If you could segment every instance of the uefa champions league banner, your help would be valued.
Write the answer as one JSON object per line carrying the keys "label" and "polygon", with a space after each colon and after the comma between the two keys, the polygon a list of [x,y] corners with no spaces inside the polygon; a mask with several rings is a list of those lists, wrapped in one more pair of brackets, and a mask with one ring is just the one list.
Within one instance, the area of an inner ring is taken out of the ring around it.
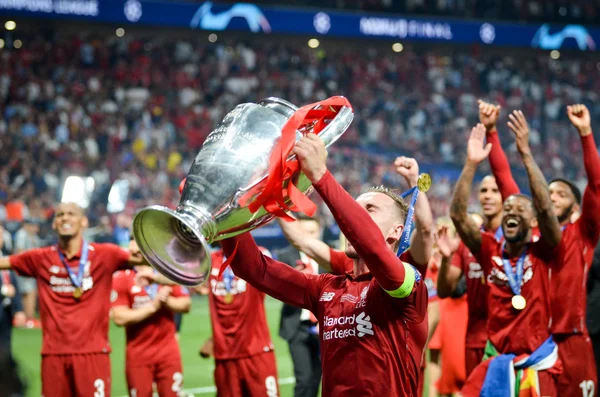
{"label": "uefa champions league banner", "polygon": [[261,7],[249,3],[215,4],[211,1],[191,3],[144,0],[0,0],[0,14],[7,16],[13,15],[90,20],[107,23],[157,25],[215,31],[229,30],[267,34],[273,33],[358,38],[369,38],[410,41],[426,41],[538,48],[547,50],[564,49],[595,51],[600,43],[600,29],[576,25],[551,26],[546,24],[515,24],[480,21],[462,21],[427,18],[413,18],[405,16],[389,16],[381,14],[352,13],[291,8]]}

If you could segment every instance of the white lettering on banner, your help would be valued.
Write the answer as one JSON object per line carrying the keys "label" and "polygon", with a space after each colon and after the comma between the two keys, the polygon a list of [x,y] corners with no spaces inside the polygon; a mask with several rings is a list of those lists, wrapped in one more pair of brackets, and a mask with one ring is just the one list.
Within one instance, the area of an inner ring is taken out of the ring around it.
{"label": "white lettering on banner", "polygon": [[98,16],[99,12],[99,4],[98,0],[0,0],[0,9],[35,12],[52,13],[68,15],[93,16]]}
{"label": "white lettering on banner", "polygon": [[450,24],[446,23],[421,21],[417,20],[397,19],[374,17],[364,17],[360,19],[360,32],[365,35],[378,36],[387,36],[403,38],[422,38],[450,40],[454,37],[452,31]]}
{"label": "white lettering on banner", "polygon": [[[337,327],[332,330],[327,330],[323,332],[323,340],[341,339],[353,336],[362,337],[366,335],[374,335],[373,326],[368,315],[364,312],[357,315],[338,317],[333,317],[325,316],[323,322],[324,327]],[[344,329],[340,329],[336,326],[348,326],[346,325],[354,326],[356,323],[356,327],[353,327]]]}

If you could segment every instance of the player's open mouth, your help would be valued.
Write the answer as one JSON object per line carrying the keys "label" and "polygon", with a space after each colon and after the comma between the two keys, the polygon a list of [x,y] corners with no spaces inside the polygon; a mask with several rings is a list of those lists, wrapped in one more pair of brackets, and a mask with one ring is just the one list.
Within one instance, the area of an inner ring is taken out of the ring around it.
{"label": "player's open mouth", "polygon": [[60,226],[61,230],[63,230],[67,231],[71,230],[72,226],[69,224],[63,224]]}
{"label": "player's open mouth", "polygon": [[507,230],[513,230],[519,227],[520,223],[520,221],[516,218],[507,218],[504,223]]}

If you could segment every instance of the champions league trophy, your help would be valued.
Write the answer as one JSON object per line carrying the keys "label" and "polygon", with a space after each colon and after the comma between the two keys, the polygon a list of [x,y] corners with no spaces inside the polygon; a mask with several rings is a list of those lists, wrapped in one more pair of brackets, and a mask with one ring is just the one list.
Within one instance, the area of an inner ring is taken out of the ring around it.
{"label": "champions league trophy", "polygon": [[[189,286],[198,285],[206,280],[211,266],[209,243],[224,239],[252,230],[269,222],[274,216],[261,207],[253,212],[249,208],[257,198],[268,178],[271,154],[282,137],[282,129],[299,108],[284,100],[272,97],[257,103],[246,103],[236,106],[208,136],[190,169],[176,211],[157,205],[147,207],[138,212],[133,221],[133,235],[144,257],[157,271],[178,284]],[[346,102],[320,131],[315,131],[328,147],[346,131],[353,119],[353,112],[348,102],[342,98]],[[303,195],[312,192],[312,185],[305,175],[298,171],[282,185],[293,183]],[[302,132],[295,130],[295,141],[302,137]],[[287,161],[295,160],[295,156],[289,155]],[[291,202],[286,195],[286,203]]]}

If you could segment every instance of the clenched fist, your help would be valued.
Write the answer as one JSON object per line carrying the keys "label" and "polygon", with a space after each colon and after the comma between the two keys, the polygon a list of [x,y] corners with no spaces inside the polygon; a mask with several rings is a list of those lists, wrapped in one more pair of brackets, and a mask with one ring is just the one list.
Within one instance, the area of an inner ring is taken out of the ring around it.
{"label": "clenched fist", "polygon": [[419,167],[417,161],[413,158],[401,156],[396,159],[394,163],[395,169],[398,174],[404,177],[408,184],[410,188],[411,188],[417,185],[419,174]]}
{"label": "clenched fist", "polygon": [[485,102],[481,100],[478,100],[479,110],[479,117],[480,121],[485,127],[487,132],[489,132],[496,129],[497,119],[498,121],[500,110],[500,106]]}
{"label": "clenched fist", "polygon": [[576,127],[579,132],[580,136],[586,136],[592,133],[591,124],[591,119],[589,111],[585,105],[581,104],[574,104],[576,105],[567,106],[567,113],[570,120],[572,124]]}

